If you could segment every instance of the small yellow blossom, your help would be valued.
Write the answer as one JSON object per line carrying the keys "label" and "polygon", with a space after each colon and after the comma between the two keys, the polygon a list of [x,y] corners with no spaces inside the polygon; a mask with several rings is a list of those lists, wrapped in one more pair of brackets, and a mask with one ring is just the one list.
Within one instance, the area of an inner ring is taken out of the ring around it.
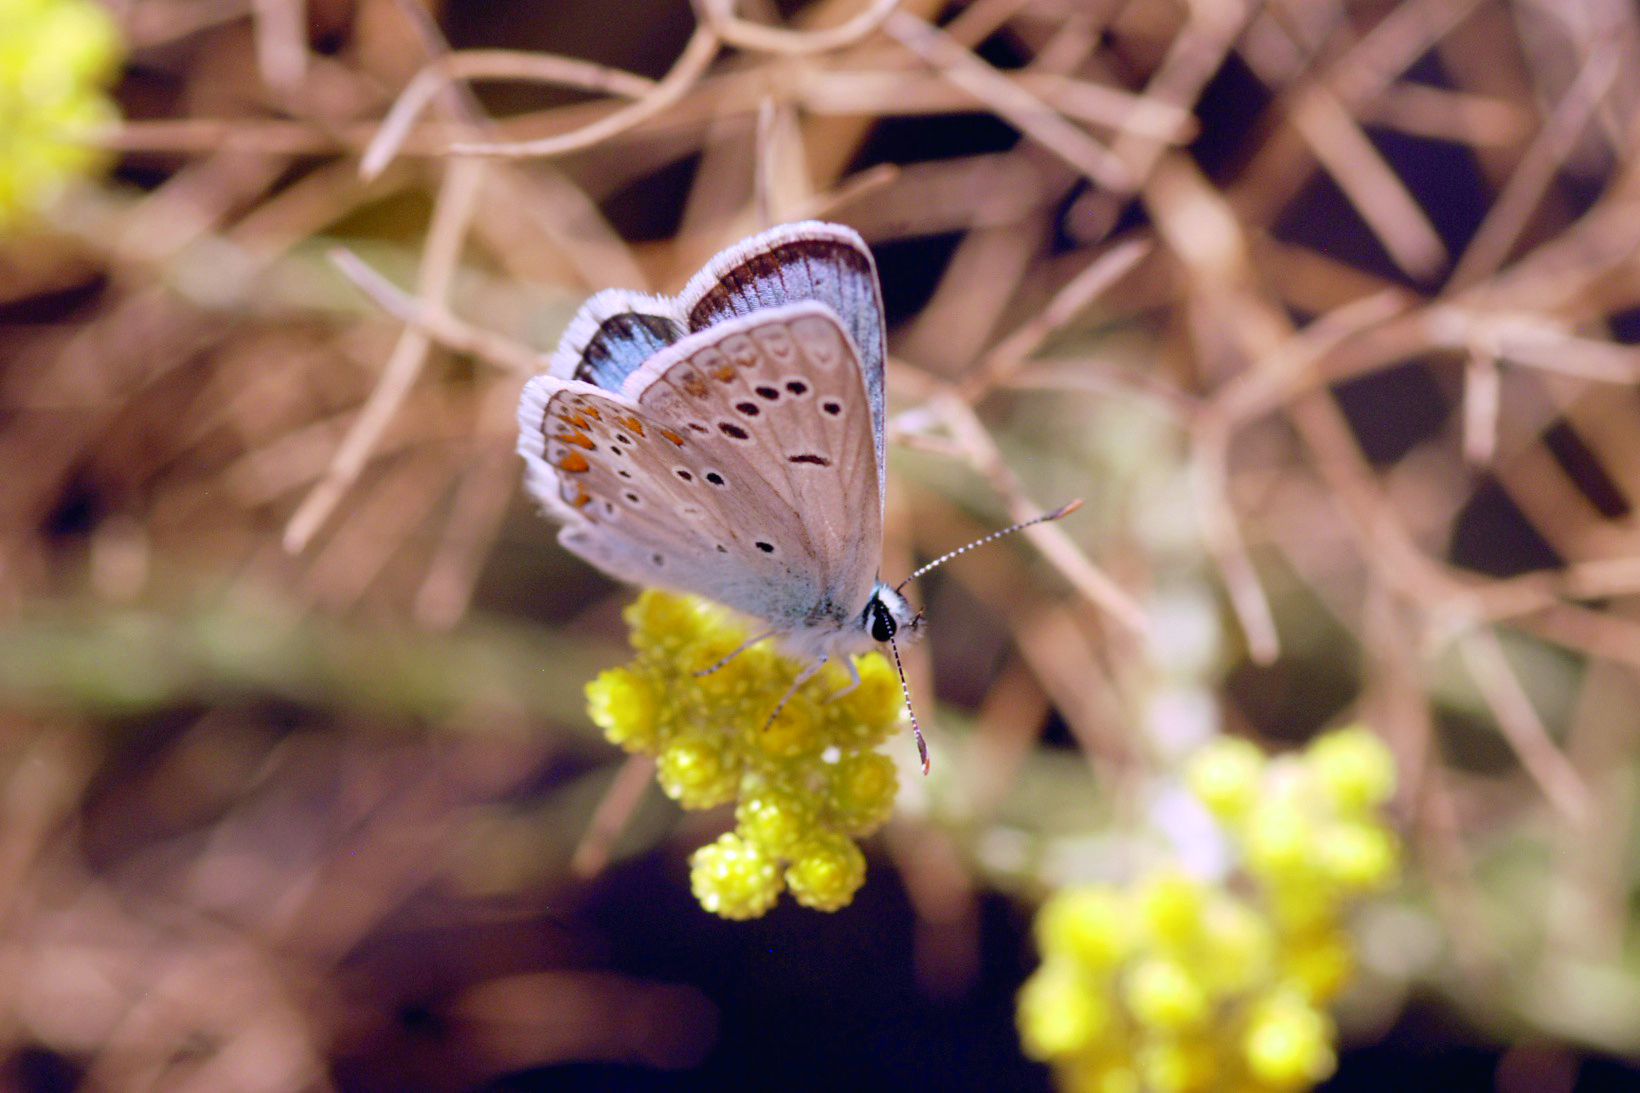
{"label": "small yellow blossom", "polygon": [[1127,957],[1134,943],[1136,931],[1127,907],[1120,894],[1111,889],[1088,887],[1067,889],[1057,894],[1042,907],[1035,920],[1035,933],[1040,950],[1064,955],[1077,962],[1087,973],[1096,974],[1110,970]]}
{"label": "small yellow blossom", "polygon": [[786,884],[799,904],[818,910],[833,911],[847,905],[864,880],[865,864],[863,855],[856,844],[844,835],[823,831],[814,835],[796,850],[792,863],[785,873]]}
{"label": "small yellow blossom", "polygon": [[696,598],[647,589],[625,612],[636,657],[626,665],[604,672],[587,686],[588,713],[610,741],[627,750],[655,756],[658,784],[683,807],[696,810],[736,802],[735,831],[694,854],[692,888],[704,908],[727,918],[754,918],[771,908],[785,888],[803,905],[828,912],[847,905],[864,880],[865,859],[853,840],[873,833],[889,818],[897,788],[895,767],[876,751],[901,725],[902,700],[894,675],[879,655],[854,658],[861,683],[850,692],[847,671],[830,664],[788,697],[790,686],[804,668],[766,641],[743,649],[749,630],[727,611]]}
{"label": "small yellow blossom", "polygon": [[1252,1076],[1276,1090],[1293,1090],[1307,1088],[1330,1075],[1337,1064],[1332,1045],[1334,1031],[1330,1019],[1302,999],[1292,995],[1276,994],[1262,1001],[1250,1016],[1243,1046],[1247,1066]]}
{"label": "small yellow blossom", "polygon": [[46,206],[74,177],[94,171],[106,157],[89,140],[118,116],[103,89],[117,71],[123,51],[116,26],[106,10],[90,0],[0,0],[0,233]]}
{"label": "small yellow blossom", "polygon": [[1356,725],[1319,737],[1305,754],[1304,760],[1314,773],[1317,784],[1341,812],[1366,812],[1385,803],[1395,791],[1395,760],[1379,738],[1364,726]]}
{"label": "small yellow blossom", "polygon": [[1209,998],[1190,970],[1177,960],[1164,957],[1150,957],[1135,965],[1125,977],[1123,997],[1129,1011],[1140,1025],[1168,1031],[1180,1031],[1200,1025],[1208,1016]]}
{"label": "small yellow blossom", "polygon": [[708,911],[730,919],[752,919],[766,913],[778,899],[781,883],[776,861],[731,833],[726,833],[715,842],[699,849],[691,856],[691,887],[698,901]]}
{"label": "small yellow blossom", "polygon": [[1265,759],[1252,743],[1238,738],[1221,737],[1198,750],[1188,764],[1186,775],[1191,790],[1221,822],[1234,823],[1246,815],[1258,797]]}
{"label": "small yellow blossom", "polygon": [[1027,1055],[1045,1061],[1082,1052],[1104,1034],[1113,1019],[1106,997],[1086,989],[1075,968],[1066,965],[1047,963],[1025,983],[1019,998],[1019,1017],[1023,1047]]}
{"label": "small yellow blossom", "polygon": [[1394,767],[1387,751],[1366,729],[1354,728],[1321,737],[1304,754],[1267,761],[1243,741],[1219,741],[1206,746],[1186,764],[1185,784],[1220,825],[1234,859],[1229,873],[1210,881],[1193,877],[1179,864],[1161,859],[1126,886],[1111,884],[1069,888],[1051,895],[1038,913],[1034,931],[1044,961],[1019,991],[1017,1018],[1025,1054],[1050,1064],[1065,1093],[1208,1093],[1297,1093],[1328,1077],[1336,1066],[1334,1026],[1323,1007],[1346,985],[1355,968],[1350,938],[1341,924],[1349,902],[1393,879],[1399,860],[1395,837],[1372,810],[1392,797]]}

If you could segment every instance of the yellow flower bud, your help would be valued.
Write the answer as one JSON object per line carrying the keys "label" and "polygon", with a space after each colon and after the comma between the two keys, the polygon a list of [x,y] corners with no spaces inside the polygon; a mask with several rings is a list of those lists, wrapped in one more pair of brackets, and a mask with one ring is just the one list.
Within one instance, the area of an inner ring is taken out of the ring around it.
{"label": "yellow flower bud", "polygon": [[1188,763],[1186,778],[1191,791],[1222,822],[1234,824],[1244,817],[1258,799],[1265,762],[1264,757],[1252,743],[1238,738],[1220,737],[1200,749]]}
{"label": "yellow flower bud", "polygon": [[1198,935],[1204,904],[1204,890],[1199,882],[1181,873],[1169,870],[1153,874],[1138,884],[1136,902],[1139,921],[1146,934],[1155,944],[1165,947],[1177,947],[1190,944]]}
{"label": "yellow flower bud", "polygon": [[741,798],[736,809],[737,833],[748,843],[756,846],[771,857],[786,858],[813,832],[814,809],[797,794],[777,788],[768,788]]}
{"label": "yellow flower bud", "polygon": [[747,919],[759,917],[773,906],[781,887],[781,879],[775,862],[755,848],[747,845],[734,833],[722,835],[716,842],[699,849],[691,857],[691,887],[698,901],[709,912],[731,919]]}
{"label": "yellow flower bud", "polygon": [[1396,769],[1393,755],[1378,737],[1363,726],[1358,725],[1321,736],[1310,745],[1305,755],[1305,762],[1321,790],[1338,810],[1345,812],[1364,812],[1383,804],[1393,795],[1396,782]]}
{"label": "yellow flower bud", "polygon": [[123,49],[113,20],[103,8],[89,0],[41,0],[31,3],[0,3],[0,233],[48,206],[73,179],[97,168],[108,158],[92,143],[98,131],[117,119],[117,112],[102,88],[117,70]]}
{"label": "yellow flower bud", "polygon": [[1138,1061],[1145,1088],[1150,1093],[1202,1093],[1215,1089],[1216,1063],[1211,1043],[1197,1039],[1178,1040],[1159,1038],[1147,1042],[1140,1051]]}
{"label": "yellow flower bud", "polygon": [[1132,968],[1123,979],[1122,999],[1137,1022],[1148,1027],[1173,1032],[1196,1028],[1209,1016],[1210,1002],[1200,983],[1180,961],[1158,957],[1143,960]]}
{"label": "yellow flower bud", "polygon": [[885,823],[892,811],[898,784],[896,768],[887,756],[874,752],[860,752],[842,756],[831,768],[827,798],[833,820],[838,828],[851,835],[864,835],[875,831]]}
{"label": "yellow flower bud", "polygon": [[1396,873],[1398,866],[1398,851],[1394,837],[1384,827],[1368,822],[1342,822],[1329,825],[1317,833],[1316,859],[1320,868],[1329,878],[1347,891],[1358,892],[1375,888],[1389,881]]}
{"label": "yellow flower bud", "polygon": [[1130,953],[1135,941],[1134,922],[1128,905],[1113,888],[1091,886],[1066,889],[1054,895],[1043,905],[1036,919],[1035,930],[1038,946],[1045,956],[1062,956],[1075,961],[1087,972],[1096,974],[1110,971]]}
{"label": "yellow flower bud", "polygon": [[705,809],[724,803],[733,798],[738,783],[738,770],[722,744],[700,736],[678,739],[661,752],[657,761],[657,779],[664,792],[686,809]]}
{"label": "yellow flower bud", "polygon": [[821,833],[812,838],[799,849],[785,875],[786,883],[794,898],[803,905],[817,910],[834,911],[849,904],[865,878],[865,860],[857,845],[846,837],[830,833]]}
{"label": "yellow flower bud", "polygon": [[656,704],[653,692],[645,680],[631,671],[618,668],[601,672],[585,689],[590,717],[610,742],[631,752],[652,750],[656,744]]}
{"label": "yellow flower bud", "polygon": [[1336,1060],[1331,1043],[1332,1027],[1326,1017],[1292,995],[1278,994],[1262,1002],[1250,1015],[1242,1047],[1248,1069],[1255,1078],[1279,1090],[1293,1090],[1305,1088],[1328,1077],[1336,1066]]}
{"label": "yellow flower bud", "polygon": [[1074,967],[1060,962],[1044,963],[1026,980],[1019,993],[1017,1015],[1023,1050],[1029,1057],[1044,1061],[1058,1059],[1084,1050],[1104,1035],[1112,1019],[1108,1001],[1084,982]]}
{"label": "yellow flower bud", "polygon": [[1354,972],[1354,960],[1348,937],[1340,931],[1331,929],[1311,932],[1288,939],[1280,958],[1285,980],[1312,1003],[1322,1003],[1336,995]]}
{"label": "yellow flower bud", "polygon": [[1216,997],[1243,993],[1269,976],[1273,966],[1276,943],[1272,924],[1241,899],[1227,892],[1218,892],[1210,902],[1203,917],[1200,969],[1207,990]]}

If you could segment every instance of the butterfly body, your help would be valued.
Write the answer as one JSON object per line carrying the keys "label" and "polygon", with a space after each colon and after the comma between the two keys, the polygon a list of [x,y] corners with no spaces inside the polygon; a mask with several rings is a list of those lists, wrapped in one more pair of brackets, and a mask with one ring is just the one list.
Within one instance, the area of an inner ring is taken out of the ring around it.
{"label": "butterfly body", "polygon": [[861,652],[916,629],[917,617],[901,595],[878,580],[883,520],[883,324],[881,294],[870,253],[855,232],[837,225],[804,222],[767,231],[716,256],[675,299],[611,290],[590,298],[568,328],[547,373],[528,381],[519,403],[520,442],[529,489],[561,523],[561,545],[617,579],[699,594],[757,618],[795,655],[816,659]]}

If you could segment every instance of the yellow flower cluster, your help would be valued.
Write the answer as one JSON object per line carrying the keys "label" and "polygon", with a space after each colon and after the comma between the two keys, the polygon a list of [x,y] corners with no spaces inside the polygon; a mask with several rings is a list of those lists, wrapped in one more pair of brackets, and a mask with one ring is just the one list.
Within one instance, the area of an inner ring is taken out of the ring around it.
{"label": "yellow flower cluster", "polygon": [[695,853],[691,860],[693,893],[705,909],[728,919],[754,919],[769,910],[785,888],[804,906],[831,912],[847,905],[864,880],[866,862],[854,840],[877,830],[889,818],[898,786],[894,763],[876,750],[901,724],[902,700],[894,675],[879,655],[854,658],[861,685],[841,696],[850,682],[844,669],[830,664],[795,692],[772,723],[768,718],[803,667],[764,642],[742,650],[717,670],[698,676],[738,648],[749,636],[744,626],[726,611],[700,599],[646,589],[625,613],[636,657],[626,665],[604,672],[587,687],[590,715],[610,741],[629,751],[655,756],[661,789],[686,809],[704,809],[736,801],[735,829]]}
{"label": "yellow flower cluster", "polygon": [[1351,901],[1392,881],[1398,870],[1398,843],[1376,814],[1394,791],[1394,761],[1379,739],[1360,726],[1319,737],[1304,753],[1268,761],[1248,742],[1220,738],[1194,755],[1186,773],[1189,789],[1218,822],[1236,856],[1228,876],[1203,882],[1166,863],[1128,887],[1090,886],[1061,890],[1042,906],[1034,926],[1043,962],[1022,987],[1017,1020],[1026,1054],[1053,1065],[1061,1089],[1078,1093],[1279,1093],[1307,1089],[1333,1071],[1335,1029],[1324,1007],[1352,974],[1352,950],[1341,919]]}
{"label": "yellow flower cluster", "polygon": [[85,141],[117,116],[103,89],[118,67],[123,50],[116,27],[108,13],[92,0],[0,0],[0,231],[6,230],[49,202],[69,179],[97,168],[103,156]]}

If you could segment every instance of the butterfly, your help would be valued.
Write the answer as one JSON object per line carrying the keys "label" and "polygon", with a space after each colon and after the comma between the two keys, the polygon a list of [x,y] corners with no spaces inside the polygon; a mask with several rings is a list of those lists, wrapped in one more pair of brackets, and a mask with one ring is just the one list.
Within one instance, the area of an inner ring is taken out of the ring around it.
{"label": "butterfly", "polygon": [[[902,594],[879,578],[886,491],[883,296],[871,252],[852,228],[808,220],[772,228],[715,255],[674,298],[608,289],[589,298],[567,328],[546,372],[527,381],[517,412],[527,488],[562,526],[558,538],[565,548],[616,579],[704,596],[766,623],[749,644],[774,636],[790,654],[810,661],[792,691],[830,659],[840,659],[857,684],[852,655],[895,642],[916,635],[922,618]],[[926,773],[927,751],[918,730],[917,741]]]}

